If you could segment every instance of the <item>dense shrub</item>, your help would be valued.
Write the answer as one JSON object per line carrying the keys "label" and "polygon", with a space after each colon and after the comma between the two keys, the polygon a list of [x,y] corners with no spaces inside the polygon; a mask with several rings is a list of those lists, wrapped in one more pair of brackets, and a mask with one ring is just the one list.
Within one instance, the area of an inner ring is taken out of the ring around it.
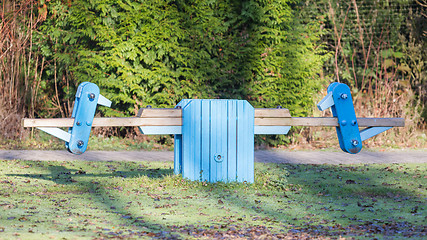
{"label": "dense shrub", "polygon": [[[211,1],[201,0],[188,1],[152,0],[82,0],[69,3],[54,0],[48,3],[48,17],[41,29],[39,39],[44,41],[44,54],[57,60],[67,78],[71,79],[75,87],[79,82],[90,81],[99,85],[105,95],[113,101],[113,109],[103,109],[107,115],[134,115],[138,108],[148,105],[155,107],[171,107],[184,98],[227,98],[248,99],[255,107],[273,107],[280,105],[290,108],[294,115],[305,115],[310,111],[312,103],[312,94],[317,85],[314,80],[321,67],[323,59],[321,47],[315,45],[320,33],[314,22],[302,23],[294,16],[298,6],[294,0],[250,0],[246,1],[234,0]],[[64,96],[69,97],[72,89],[66,88],[63,81]]]}

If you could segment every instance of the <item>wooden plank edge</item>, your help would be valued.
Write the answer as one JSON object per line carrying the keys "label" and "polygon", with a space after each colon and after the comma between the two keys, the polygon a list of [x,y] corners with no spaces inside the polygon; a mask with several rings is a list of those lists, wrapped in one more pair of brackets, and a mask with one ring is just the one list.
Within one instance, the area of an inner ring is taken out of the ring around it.
{"label": "wooden plank edge", "polygon": [[[166,108],[140,108],[136,117],[149,118],[173,117],[177,118],[181,118],[182,116],[182,109]],[[289,110],[285,108],[256,108],[258,109],[254,109],[255,118],[256,117],[279,118],[284,118],[291,117]]]}
{"label": "wooden plank edge", "polygon": [[[255,118],[255,125],[266,126],[298,126],[321,127],[334,127],[338,126],[338,122],[337,118],[331,117],[293,117],[291,118]],[[402,118],[357,118],[359,128],[360,127],[405,127],[405,120]]]}
{"label": "wooden plank edge", "polygon": [[[95,127],[122,127],[129,126],[127,127],[140,126],[178,126],[182,125],[182,118],[150,118],[128,117],[124,117],[122,118],[94,118],[92,126]],[[303,117],[299,118],[295,117],[275,118],[259,118],[255,117],[255,125],[260,126],[294,126],[331,127],[338,126],[338,122],[336,118],[328,117],[330,118],[321,117],[317,118],[309,117]],[[59,118],[35,119],[23,118],[20,123],[24,127],[72,127],[74,122],[74,118]],[[405,120],[402,118],[357,118],[359,127],[405,127]]]}

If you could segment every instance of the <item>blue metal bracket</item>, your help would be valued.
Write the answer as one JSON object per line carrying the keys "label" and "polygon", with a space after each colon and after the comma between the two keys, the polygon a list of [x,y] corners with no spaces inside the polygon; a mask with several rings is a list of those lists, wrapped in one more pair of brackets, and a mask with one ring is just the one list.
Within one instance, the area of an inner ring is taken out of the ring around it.
{"label": "blue metal bracket", "polygon": [[67,148],[71,153],[76,154],[81,154],[86,151],[93,121],[97,105],[100,104],[109,107],[111,106],[111,101],[100,95],[99,87],[95,84],[88,82],[84,82],[79,85],[76,95],[75,104],[74,102],[72,117],[74,120],[73,127],[69,128],[69,133],[71,134],[70,141],[65,144]]}
{"label": "blue metal bracket", "polygon": [[72,118],[74,118],[73,128],[71,126],[67,132],[59,128],[51,127],[39,127],[37,128],[48,133],[64,141],[67,149],[74,154],[81,154],[86,151],[96,108],[98,104],[109,107],[111,106],[111,101],[101,95],[98,86],[95,84],[87,82],[82,82],[77,89],[76,98],[73,107]]}
{"label": "blue metal bracket", "polygon": [[328,95],[317,105],[320,110],[324,110],[331,107],[332,113],[334,117],[337,117],[338,121],[338,125],[336,128],[337,134],[339,141],[340,146],[343,151],[354,154],[359,152],[362,148],[362,140],[360,134],[357,120],[354,108],[350,90],[348,86],[344,84],[335,82],[329,85],[328,90]]}
{"label": "blue metal bracket", "polygon": [[392,128],[393,127],[369,127],[361,131],[360,132],[361,137],[362,141],[365,141],[367,139],[377,135],[380,133],[381,133]]}
{"label": "blue metal bracket", "polygon": [[362,148],[362,141],[364,141],[383,132],[392,128],[391,126],[375,127],[369,127],[361,131],[359,129],[349,87],[344,84],[335,82],[329,85],[328,90],[328,94],[318,103],[317,107],[322,111],[330,107],[332,111],[333,116],[338,118],[339,127],[336,127],[338,137],[341,149],[346,152],[351,153],[358,153]]}

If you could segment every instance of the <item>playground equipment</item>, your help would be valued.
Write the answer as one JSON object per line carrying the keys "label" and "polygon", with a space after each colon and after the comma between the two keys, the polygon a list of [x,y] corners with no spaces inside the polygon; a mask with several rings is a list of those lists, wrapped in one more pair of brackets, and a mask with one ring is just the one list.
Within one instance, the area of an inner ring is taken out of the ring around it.
{"label": "playground equipment", "polygon": [[[143,134],[174,134],[174,174],[180,174],[187,179],[212,182],[223,181],[254,182],[254,134],[287,134],[292,126],[327,126],[336,127],[337,134],[342,151],[353,154],[361,151],[363,141],[393,127],[404,127],[404,118],[356,118],[350,90],[347,85],[340,83],[332,83],[328,88],[328,94],[317,105],[321,111],[331,108],[334,117],[291,117],[288,109],[279,107],[275,109],[254,109],[246,100],[198,99],[183,99],[174,109],[162,109],[144,108],[140,110],[136,117],[114,118],[94,118],[96,108],[98,104],[110,107],[111,101],[100,95],[98,86],[92,83],[84,82],[78,88],[71,118],[43,119],[22,119],[22,127],[35,127],[61,139],[65,141],[67,149],[74,154],[81,154],[85,152],[88,144],[91,127],[132,126],[138,127]],[[58,127],[69,127],[68,133]],[[366,128],[359,132],[360,127]]]}

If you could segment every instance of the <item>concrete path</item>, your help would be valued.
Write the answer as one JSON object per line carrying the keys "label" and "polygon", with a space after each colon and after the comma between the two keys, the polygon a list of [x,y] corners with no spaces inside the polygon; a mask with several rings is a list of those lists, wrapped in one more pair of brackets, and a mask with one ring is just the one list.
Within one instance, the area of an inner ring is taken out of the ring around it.
{"label": "concrete path", "polygon": [[[380,152],[375,152],[364,150],[358,154],[353,155],[341,152],[325,151],[298,151],[276,150],[265,150],[255,151],[255,162],[285,163],[304,164],[352,164],[363,163],[367,164],[380,163],[427,163],[427,149],[425,150],[419,150]],[[89,151],[81,155],[74,155],[64,150],[51,151],[33,150],[0,150],[0,160],[10,160],[14,159],[47,161],[68,160],[101,161],[137,161],[141,160],[150,161],[174,161],[174,154],[170,151]]]}

